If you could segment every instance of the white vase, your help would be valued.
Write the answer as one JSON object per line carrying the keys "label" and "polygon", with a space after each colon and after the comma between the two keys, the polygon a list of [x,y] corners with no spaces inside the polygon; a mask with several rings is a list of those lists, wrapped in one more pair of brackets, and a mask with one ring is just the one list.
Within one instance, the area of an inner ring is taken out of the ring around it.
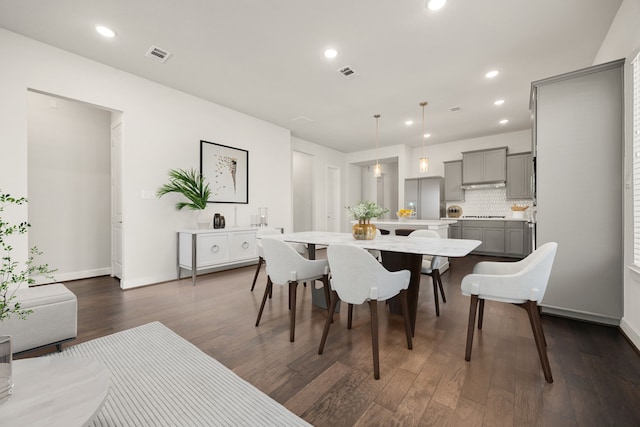
{"label": "white vase", "polygon": [[11,336],[5,335],[0,336],[0,403],[5,402],[11,395],[13,383],[12,380],[12,357]]}
{"label": "white vase", "polygon": [[198,210],[196,216],[196,220],[197,228],[200,229],[204,229],[211,228],[211,223],[212,217],[208,214],[206,210]]}

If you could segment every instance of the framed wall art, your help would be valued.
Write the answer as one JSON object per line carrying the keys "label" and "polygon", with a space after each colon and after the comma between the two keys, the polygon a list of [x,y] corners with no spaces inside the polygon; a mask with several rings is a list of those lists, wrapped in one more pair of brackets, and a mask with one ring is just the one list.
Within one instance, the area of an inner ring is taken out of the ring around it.
{"label": "framed wall art", "polygon": [[201,173],[211,188],[212,194],[209,202],[214,203],[231,203],[248,204],[248,151],[232,147],[200,140],[200,169]]}

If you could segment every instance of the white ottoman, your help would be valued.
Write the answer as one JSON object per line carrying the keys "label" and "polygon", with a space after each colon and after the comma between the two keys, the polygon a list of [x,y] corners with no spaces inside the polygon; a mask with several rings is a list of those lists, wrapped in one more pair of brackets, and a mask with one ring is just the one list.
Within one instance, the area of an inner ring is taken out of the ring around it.
{"label": "white ottoman", "polygon": [[57,349],[61,352],[61,343],[77,337],[77,297],[61,283],[52,284],[18,289],[15,301],[20,302],[21,308],[34,311],[23,320],[14,315],[0,323],[0,335],[12,335],[12,350],[14,354],[50,345],[57,345]]}

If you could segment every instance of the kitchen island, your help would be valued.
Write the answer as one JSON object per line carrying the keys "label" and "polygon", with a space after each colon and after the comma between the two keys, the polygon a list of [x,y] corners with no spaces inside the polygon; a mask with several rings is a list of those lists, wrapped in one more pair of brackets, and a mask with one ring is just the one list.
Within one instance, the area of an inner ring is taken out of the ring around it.
{"label": "kitchen island", "polygon": [[448,238],[448,229],[450,224],[455,224],[458,220],[446,218],[448,219],[430,220],[407,219],[405,220],[377,219],[369,221],[379,229],[389,230],[390,234],[395,234],[395,230],[400,229],[425,229],[437,231],[442,238]]}

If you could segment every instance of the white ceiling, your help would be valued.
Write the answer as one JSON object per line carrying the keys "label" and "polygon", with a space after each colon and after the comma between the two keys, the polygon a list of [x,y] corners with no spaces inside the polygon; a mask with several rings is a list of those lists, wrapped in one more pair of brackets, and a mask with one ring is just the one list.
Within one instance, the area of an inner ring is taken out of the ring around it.
{"label": "white ceiling", "polygon": [[[432,133],[427,145],[530,128],[528,102],[530,82],[591,65],[622,0],[451,0],[437,13],[424,9],[424,0],[313,0],[107,0],[0,0],[0,27],[197,96],[289,129],[297,137],[348,153],[375,147],[375,113],[380,113],[380,145],[420,145],[421,110],[418,102],[426,100],[426,132]],[[152,44],[173,53],[164,65],[144,55]],[[118,33],[116,39],[104,39],[93,30],[96,24],[108,25]],[[349,81],[336,71],[347,64],[360,75]],[[327,47],[338,49],[338,57],[328,61],[322,54]],[[485,72],[496,68],[502,73],[492,81],[484,78]],[[498,97],[506,100],[499,108],[492,104]],[[497,124],[502,117],[510,120],[506,126]],[[410,128],[403,123],[410,118],[416,122]],[[310,123],[293,119],[301,117],[310,118]],[[460,112],[449,111],[454,106],[461,106]]]}

